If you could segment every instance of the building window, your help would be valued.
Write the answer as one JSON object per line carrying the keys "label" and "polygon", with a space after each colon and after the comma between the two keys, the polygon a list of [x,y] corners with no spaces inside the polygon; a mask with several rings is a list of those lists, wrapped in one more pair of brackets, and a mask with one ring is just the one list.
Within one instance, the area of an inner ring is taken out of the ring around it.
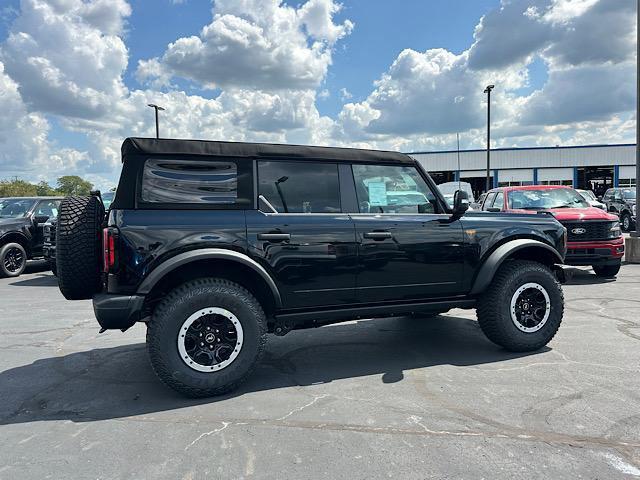
{"label": "building window", "polygon": [[569,186],[573,186],[573,181],[571,180],[544,180],[540,182],[538,182],[542,185],[556,185]]}
{"label": "building window", "polygon": [[621,187],[632,187],[636,186],[636,182],[635,178],[627,178],[623,179],[619,179],[618,186]]}

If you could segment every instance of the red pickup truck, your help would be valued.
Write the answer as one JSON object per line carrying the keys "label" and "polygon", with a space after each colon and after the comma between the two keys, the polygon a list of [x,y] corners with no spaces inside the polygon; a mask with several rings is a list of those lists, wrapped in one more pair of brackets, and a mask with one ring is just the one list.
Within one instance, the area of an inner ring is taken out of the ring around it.
{"label": "red pickup truck", "polygon": [[624,253],[624,245],[618,217],[588,204],[581,195],[572,188],[566,186],[544,185],[533,185],[496,188],[488,192],[482,204],[482,210],[524,213],[523,212],[535,213],[541,211],[550,212],[567,230],[567,253],[565,259],[566,265],[591,265],[597,276],[608,278],[615,277],[619,271]]}

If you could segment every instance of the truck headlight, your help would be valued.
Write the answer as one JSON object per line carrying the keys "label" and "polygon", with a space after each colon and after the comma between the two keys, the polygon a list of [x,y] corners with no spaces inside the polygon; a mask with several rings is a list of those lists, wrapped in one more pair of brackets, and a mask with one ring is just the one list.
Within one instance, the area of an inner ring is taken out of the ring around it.
{"label": "truck headlight", "polygon": [[612,224],[609,231],[609,237],[611,238],[615,238],[620,237],[622,233],[620,227],[620,222],[616,221],[612,223]]}

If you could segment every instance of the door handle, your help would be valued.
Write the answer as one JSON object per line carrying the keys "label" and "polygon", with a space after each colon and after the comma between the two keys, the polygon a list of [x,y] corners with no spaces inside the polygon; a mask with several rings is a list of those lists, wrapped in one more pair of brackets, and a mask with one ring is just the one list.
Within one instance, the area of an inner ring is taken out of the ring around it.
{"label": "door handle", "polygon": [[257,235],[258,240],[272,241],[276,242],[281,241],[290,240],[290,234],[286,233],[261,233]]}
{"label": "door handle", "polygon": [[391,232],[385,231],[371,231],[373,232],[368,232],[364,234],[364,238],[376,240],[382,240],[386,239],[393,238],[393,236]]}

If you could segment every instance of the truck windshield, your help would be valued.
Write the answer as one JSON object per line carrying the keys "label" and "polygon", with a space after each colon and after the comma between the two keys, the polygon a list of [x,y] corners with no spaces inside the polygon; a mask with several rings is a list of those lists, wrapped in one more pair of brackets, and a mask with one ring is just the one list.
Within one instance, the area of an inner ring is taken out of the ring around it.
{"label": "truck windshield", "polygon": [[622,192],[624,198],[628,200],[634,200],[636,197],[636,188],[630,188],[626,189],[623,189]]}
{"label": "truck windshield", "polygon": [[26,199],[5,199],[0,201],[0,218],[17,218],[25,216],[28,211],[30,210],[34,203],[34,200]]}
{"label": "truck windshield", "polygon": [[585,208],[589,207],[588,202],[579,194],[575,190],[568,188],[556,188],[554,189],[546,189],[516,190],[509,192],[508,196],[509,208],[513,209],[536,210],[563,208]]}

